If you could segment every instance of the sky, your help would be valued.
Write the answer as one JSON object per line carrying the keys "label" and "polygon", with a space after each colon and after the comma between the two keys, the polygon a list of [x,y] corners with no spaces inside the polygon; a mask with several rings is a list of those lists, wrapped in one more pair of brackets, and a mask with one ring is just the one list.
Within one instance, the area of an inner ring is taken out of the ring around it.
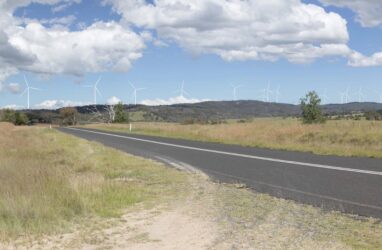
{"label": "sky", "polygon": [[[29,108],[43,108],[52,109],[67,106],[94,104],[94,85],[98,81],[96,102],[100,104],[135,103],[133,88],[145,88],[137,92],[137,103],[152,105],[196,102],[210,100],[258,100],[296,104],[302,96],[311,90],[317,91],[325,103],[340,103],[358,101],[382,102],[382,14],[382,0],[193,0],[99,0],[0,0],[0,107],[27,108],[28,104],[25,80],[29,83],[30,89]],[[182,83],[186,92],[180,93]]]}

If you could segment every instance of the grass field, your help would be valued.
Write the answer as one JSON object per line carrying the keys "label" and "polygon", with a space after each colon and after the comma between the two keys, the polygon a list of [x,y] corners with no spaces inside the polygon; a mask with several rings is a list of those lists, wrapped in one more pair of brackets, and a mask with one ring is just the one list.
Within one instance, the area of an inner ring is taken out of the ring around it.
{"label": "grass field", "polygon": [[[266,148],[310,152],[317,154],[382,158],[382,122],[360,120],[362,121],[343,120],[329,121],[325,124],[311,125],[303,125],[298,119],[264,118],[260,118],[253,121],[244,123],[230,122],[226,124],[210,125],[202,125],[196,124],[188,125],[184,125],[172,123],[133,123],[133,133],[196,140],[224,143]],[[89,127],[112,131],[128,132],[128,125],[108,125],[98,124],[96,125],[86,125]]]}
{"label": "grass field", "polygon": [[[250,191],[239,185],[229,185],[213,183],[198,175],[184,173],[151,161],[136,157],[42,127],[17,127],[7,124],[0,124],[0,249],[3,241],[12,249],[19,248],[12,243],[15,238],[29,238],[35,235],[57,235],[54,241],[42,243],[47,245],[37,245],[36,249],[66,248],[108,248],[134,234],[134,224],[129,224],[129,219],[118,219],[138,208],[144,210],[174,202],[187,209],[188,216],[198,216],[216,227],[217,236],[215,240],[210,242],[211,249],[259,248],[268,249],[378,249],[382,244],[382,223],[378,220],[347,215],[336,212],[326,212],[320,209]],[[67,238],[67,233],[80,224],[86,228],[79,239],[71,239],[70,245],[60,244]],[[139,233],[128,242],[130,247],[138,241],[155,244],[157,239],[150,239],[149,233]],[[94,219],[101,221],[115,219],[119,221],[107,224],[117,229],[107,229],[108,235],[100,237],[98,227],[103,227],[104,223],[94,223]],[[138,218],[139,224],[150,223],[156,213],[143,220]],[[117,236],[116,241],[110,245],[103,245],[104,241],[110,240]],[[188,225],[176,225],[179,229]]]}
{"label": "grass field", "polygon": [[185,175],[175,170],[164,167],[151,161],[133,157],[99,145],[74,138],[46,128],[17,128],[7,124],[0,124],[0,239],[4,240],[12,236],[44,233],[51,232],[68,227],[73,220],[90,216],[109,217],[119,216],[124,213],[124,209],[137,203],[155,201],[156,203],[169,197],[173,197],[187,190],[183,187],[187,182]]}

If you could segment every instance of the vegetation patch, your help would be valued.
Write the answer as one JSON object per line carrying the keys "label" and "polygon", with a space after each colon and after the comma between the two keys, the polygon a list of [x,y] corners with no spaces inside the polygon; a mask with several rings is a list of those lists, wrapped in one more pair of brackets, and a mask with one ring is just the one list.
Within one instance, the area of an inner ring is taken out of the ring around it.
{"label": "vegetation patch", "polygon": [[[247,146],[307,152],[312,152],[317,154],[346,156],[382,158],[382,123],[378,121],[356,120],[329,120],[324,124],[315,124],[307,125],[301,124],[300,119],[286,118],[258,118],[241,123],[230,121],[224,124],[209,125],[197,124],[184,125],[176,123],[134,123],[132,133],[203,141],[242,145]],[[86,127],[118,132],[129,132],[128,125],[116,125],[96,124],[94,125],[87,125]]]}
{"label": "vegetation patch", "polygon": [[35,127],[15,127],[9,124],[2,123],[0,129],[0,241],[23,235],[52,233],[67,230],[72,223],[90,217],[119,217],[131,206],[138,203],[148,204],[162,202],[169,198],[173,198],[185,193],[187,180],[185,174],[148,160],[137,158],[103,146],[66,135],[51,129]]}

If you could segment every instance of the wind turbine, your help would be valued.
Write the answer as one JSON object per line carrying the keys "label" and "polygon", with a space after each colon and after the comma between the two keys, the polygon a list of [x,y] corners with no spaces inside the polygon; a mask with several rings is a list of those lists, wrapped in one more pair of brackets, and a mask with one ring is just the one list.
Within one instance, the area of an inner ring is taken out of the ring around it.
{"label": "wind turbine", "polygon": [[340,92],[341,99],[341,103],[343,104],[348,103],[349,99],[349,87],[347,87],[346,91],[341,93]]}
{"label": "wind turbine", "polygon": [[184,81],[183,81],[179,90],[176,90],[175,93],[180,93],[180,97],[185,98],[186,95],[190,95],[189,94],[186,90],[185,92],[184,85]]}
{"label": "wind turbine", "polygon": [[145,88],[137,88],[131,83],[129,83],[130,85],[133,89],[133,94],[131,95],[134,95],[134,104],[137,105],[137,92],[147,89]]}
{"label": "wind turbine", "polygon": [[97,95],[101,96],[102,98],[102,95],[98,88],[98,84],[99,84],[102,78],[103,77],[99,77],[95,84],[93,85],[85,85],[82,87],[93,88],[93,99],[94,105],[97,105]]}
{"label": "wind turbine", "polygon": [[322,103],[323,105],[327,104],[327,102],[329,98],[327,94],[327,89],[325,89],[323,94],[322,97]]}
{"label": "wind turbine", "polygon": [[360,86],[358,92],[355,93],[355,94],[358,98],[358,102],[360,103],[364,100],[362,99],[366,96],[363,94],[362,87],[363,86]]}
{"label": "wind turbine", "polygon": [[379,102],[382,103],[382,92],[378,92],[379,98]]}
{"label": "wind turbine", "polygon": [[233,100],[236,101],[237,99],[237,90],[242,87],[244,86],[242,85],[238,85],[234,86],[236,85],[231,85],[231,86],[233,89]]}
{"label": "wind turbine", "polygon": [[281,93],[280,92],[280,86],[279,84],[275,92],[275,102],[278,103],[279,102],[279,98]]}
{"label": "wind turbine", "polygon": [[263,101],[265,102],[269,102],[270,100],[270,95],[273,93],[271,89],[270,88],[270,84],[268,84],[267,88],[266,88],[261,91],[263,94]]}
{"label": "wind turbine", "polygon": [[30,109],[30,90],[37,90],[41,91],[41,89],[30,86],[28,81],[25,75],[24,74],[24,79],[26,86],[26,87],[21,95],[22,97],[26,92],[27,94],[27,109]]}

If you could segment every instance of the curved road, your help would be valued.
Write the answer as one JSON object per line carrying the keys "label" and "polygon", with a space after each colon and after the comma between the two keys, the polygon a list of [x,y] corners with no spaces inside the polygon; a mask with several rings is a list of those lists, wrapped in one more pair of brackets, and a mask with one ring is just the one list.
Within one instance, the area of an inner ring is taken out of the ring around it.
{"label": "curved road", "polygon": [[238,182],[243,183],[257,191],[267,193],[277,197],[286,198],[331,210],[338,210],[344,212],[374,217],[382,219],[382,160],[365,158],[352,158],[329,156],[321,156],[305,153],[263,149],[221,144],[191,141],[158,137],[107,132],[92,129],[66,128],[59,128],[60,131],[89,140],[96,141],[108,146],[136,155],[158,160],[171,165],[175,164],[194,167],[204,172],[216,180],[226,182]]}

